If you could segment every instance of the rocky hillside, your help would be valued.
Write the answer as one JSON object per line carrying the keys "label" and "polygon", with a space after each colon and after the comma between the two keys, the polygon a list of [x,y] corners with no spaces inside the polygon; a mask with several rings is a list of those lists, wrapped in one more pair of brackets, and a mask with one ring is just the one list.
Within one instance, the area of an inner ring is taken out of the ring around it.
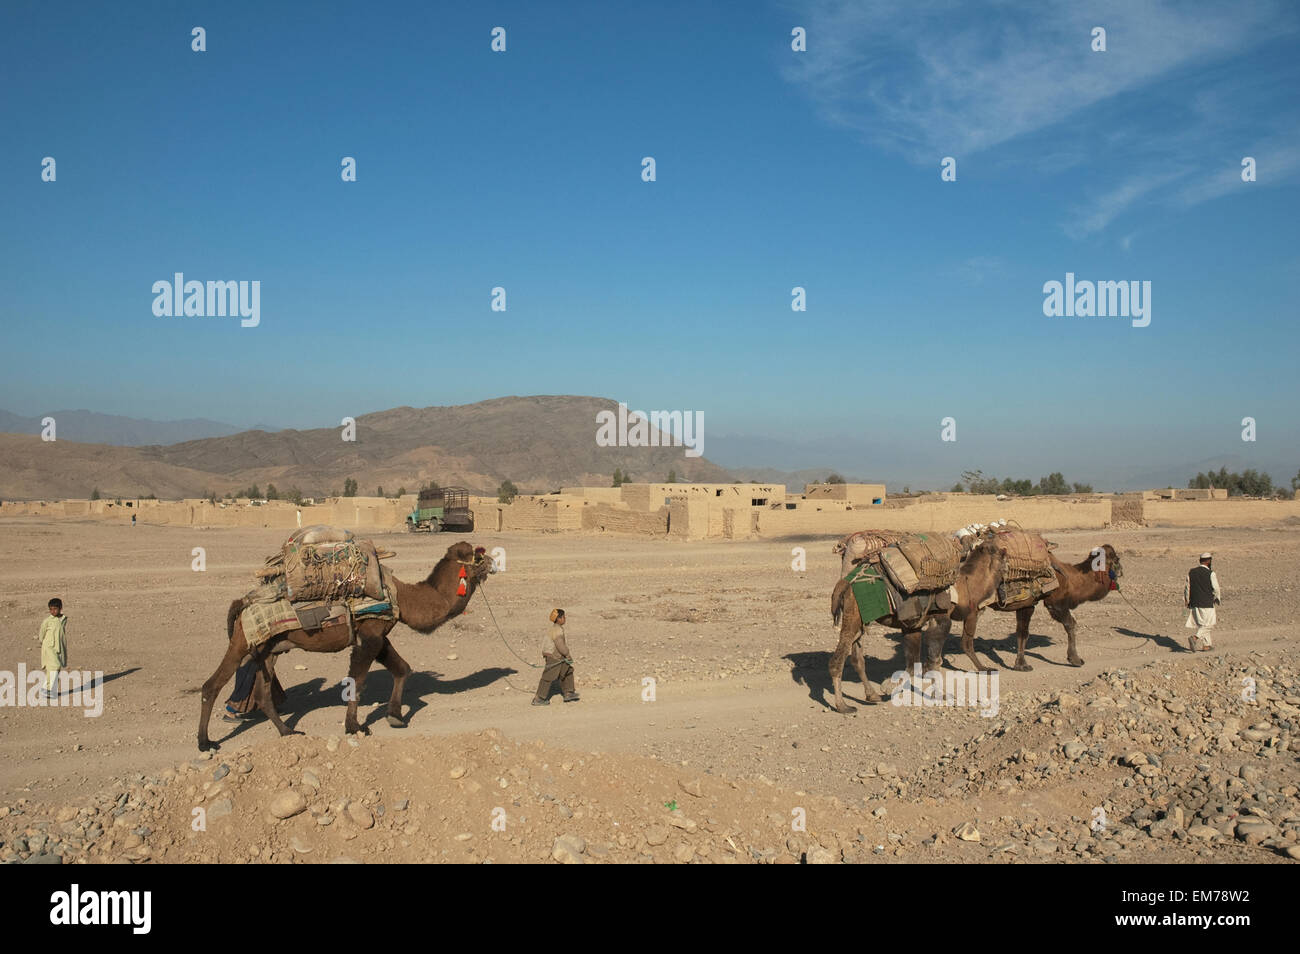
{"label": "rocky hillside", "polygon": [[426,481],[465,486],[478,493],[494,493],[507,478],[524,492],[545,492],[572,485],[608,485],[616,468],[638,480],[663,480],[671,469],[683,480],[729,480],[731,475],[704,457],[685,457],[683,447],[597,447],[597,411],[618,409],[615,402],[597,398],[565,396],[505,397],[462,406],[393,409],[356,418],[356,441],[341,440],[342,427],[269,432],[254,430],[228,436],[138,448],[113,448],[59,441],[47,444],[34,437],[0,436],[5,453],[0,460],[0,497],[25,498],[87,497],[95,486],[110,496],[197,496],[208,489],[221,492],[270,483],[317,496],[341,490],[348,476],[358,480],[360,493],[372,493],[381,485],[389,494],[403,486],[412,491]]}

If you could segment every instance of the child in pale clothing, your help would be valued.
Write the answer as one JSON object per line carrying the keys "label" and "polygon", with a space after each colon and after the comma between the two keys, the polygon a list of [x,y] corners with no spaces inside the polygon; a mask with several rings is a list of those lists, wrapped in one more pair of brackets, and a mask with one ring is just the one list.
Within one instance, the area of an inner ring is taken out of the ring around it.
{"label": "child in pale clothing", "polygon": [[62,601],[58,598],[53,598],[48,602],[49,615],[41,624],[38,640],[41,645],[41,665],[46,671],[46,685],[41,693],[44,698],[53,698],[58,694],[52,691],[57,682],[59,671],[67,666],[66,617],[62,615]]}

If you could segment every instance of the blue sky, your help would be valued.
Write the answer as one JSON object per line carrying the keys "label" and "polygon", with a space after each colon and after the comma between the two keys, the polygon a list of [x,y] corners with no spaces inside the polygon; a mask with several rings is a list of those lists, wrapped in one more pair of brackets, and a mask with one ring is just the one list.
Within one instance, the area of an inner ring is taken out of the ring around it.
{"label": "blue sky", "polygon": [[[11,359],[0,382],[0,408],[23,414],[81,407],[118,415],[315,426],[398,405],[458,404],[509,394],[593,394],[645,409],[697,410],[730,455],[763,445],[766,456],[723,464],[832,465],[869,477],[950,483],[964,469],[1037,477],[1051,469],[1104,484],[1118,474],[1228,454],[1288,477],[1299,465],[1296,294],[1300,279],[1300,16],[1292,3],[921,3],[304,5],[300,12],[255,3],[5,4],[1,23],[0,320]],[[153,316],[151,284],[179,270],[189,279],[261,281],[261,323]],[[1152,321],[1044,317],[1042,285],[1070,271],[1083,279],[1152,281]],[[340,181],[341,157],[357,158],[358,182]],[[958,441],[939,442],[942,417],[957,418]],[[1259,181],[1241,182],[1241,157],[1256,157]],[[957,182],[940,181],[941,157],[957,158]],[[1258,442],[1240,441],[1242,417],[1257,418]],[[790,311],[794,285],[807,288],[808,312]],[[790,50],[792,27],[806,27],[808,52]],[[490,290],[506,287],[508,311],[490,311]],[[42,157],[57,159],[57,182],[41,182]],[[656,158],[657,182],[641,181],[641,157]],[[1107,52],[1090,50],[1092,27],[1107,29]],[[193,26],[207,29],[207,52],[190,50]],[[507,52],[490,51],[494,26],[507,29]],[[329,380],[313,384],[295,374],[306,363]]]}

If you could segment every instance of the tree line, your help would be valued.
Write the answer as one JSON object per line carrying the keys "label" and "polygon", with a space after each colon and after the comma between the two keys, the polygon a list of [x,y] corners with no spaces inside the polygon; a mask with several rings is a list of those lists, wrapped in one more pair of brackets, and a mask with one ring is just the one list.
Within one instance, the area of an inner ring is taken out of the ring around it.
{"label": "tree line", "polygon": [[1229,496],[1250,496],[1261,497],[1280,496],[1291,497],[1300,486],[1300,470],[1290,482],[1290,491],[1283,487],[1274,485],[1270,475],[1249,468],[1240,473],[1229,472],[1226,467],[1221,467],[1219,472],[1199,473],[1188,481],[1188,489],[1226,489]]}
{"label": "tree line", "polygon": [[951,488],[952,492],[969,492],[975,494],[1000,494],[1021,496],[1081,494],[1094,493],[1092,485],[1077,482],[1067,482],[1062,472],[1055,472],[1040,478],[1036,484],[1026,478],[1022,479],[987,477],[979,470],[969,470],[962,473],[962,479]]}

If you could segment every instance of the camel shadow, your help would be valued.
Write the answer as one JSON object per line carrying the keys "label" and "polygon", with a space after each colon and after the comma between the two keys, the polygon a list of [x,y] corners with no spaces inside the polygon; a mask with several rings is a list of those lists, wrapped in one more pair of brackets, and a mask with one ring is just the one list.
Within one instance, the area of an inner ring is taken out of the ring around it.
{"label": "camel shadow", "polygon": [[[974,640],[977,652],[982,652],[998,669],[1011,671],[1015,663],[1017,648],[1016,636],[1013,632],[1010,636],[996,639],[985,639],[978,637]],[[1031,633],[1027,636],[1025,657],[1027,661],[1031,659],[1047,664],[1071,668],[1068,663],[1053,659],[1033,649],[1042,649],[1054,645],[1054,640],[1049,637]]]}
{"label": "camel shadow", "polygon": [[[835,706],[826,699],[828,694],[833,695],[833,686],[829,672],[830,652],[826,651],[792,652],[783,656],[791,665],[791,678],[796,684],[808,687],[810,699],[833,711]],[[880,660],[866,655],[865,662],[868,679],[877,684],[878,690],[883,688],[881,684],[888,681],[895,673],[903,668],[903,661],[900,655],[889,660]],[[842,690],[846,701],[869,705],[860,695],[856,699],[848,693],[849,683],[861,685],[851,662],[846,662],[842,683]]]}
{"label": "camel shadow", "polygon": [[1186,645],[1173,638],[1158,634],[1140,632],[1122,627],[1113,627],[1114,631],[1122,635],[1151,640],[1159,646],[1172,651],[1191,652]]}
{"label": "camel shadow", "polygon": [[[403,694],[403,720],[409,725],[414,714],[428,705],[424,697],[430,695],[449,695],[490,685],[517,672],[514,668],[491,667],[454,680],[441,680],[438,672],[413,671],[408,675]],[[328,681],[321,676],[285,689],[285,698],[278,710],[286,726],[294,731],[300,720],[309,713],[322,708],[344,708],[347,703],[343,696],[343,684],[341,680]],[[386,705],[392,693],[393,679],[388,670],[375,670],[368,674],[358,701],[359,709],[371,704],[379,706],[360,720],[363,727],[388,716]],[[260,711],[255,710],[248,719],[240,720],[219,743],[231,741],[247,730],[267,721]]]}
{"label": "camel shadow", "polygon": [[[457,679],[443,680],[437,672],[412,671],[407,678],[403,694],[404,720],[408,725],[416,713],[427,706],[426,695],[449,695],[488,686],[502,679],[519,673],[515,668],[489,667]],[[360,700],[361,704],[371,703],[386,704],[391,696],[393,685],[392,675],[386,670],[372,672],[367,678]],[[362,722],[362,726],[387,717],[387,710],[384,706],[373,710]]]}

